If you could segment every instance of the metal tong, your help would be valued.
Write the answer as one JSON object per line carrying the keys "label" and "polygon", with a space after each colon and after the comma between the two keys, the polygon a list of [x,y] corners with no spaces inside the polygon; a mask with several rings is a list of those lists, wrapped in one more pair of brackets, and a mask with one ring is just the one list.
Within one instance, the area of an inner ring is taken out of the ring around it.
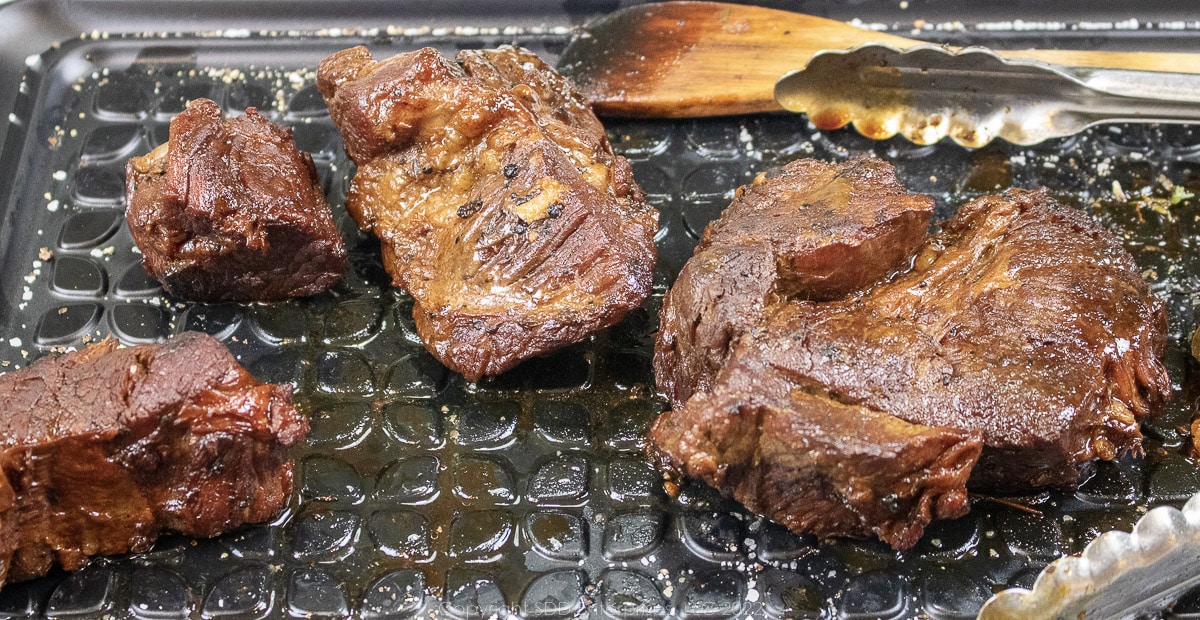
{"label": "metal tong", "polygon": [[851,49],[817,52],[803,70],[791,72],[779,79],[773,91],[777,102],[788,111],[805,112],[820,129],[834,129],[852,123],[861,134],[878,140],[899,134],[920,145],[932,144],[946,137],[965,147],[982,147],[997,137],[1018,145],[1031,145],[1047,139],[1072,135],[1096,124],[1112,122],[1142,122],[1183,123],[1200,121],[1200,75],[1147,71],[1059,66],[1031,60],[1004,58],[989,50],[975,47],[953,50],[934,45],[920,45],[902,50],[884,44],[864,44]]}
{"label": "metal tong", "polygon": [[981,609],[978,620],[1027,620],[1130,619],[1144,617],[1161,609],[1200,583],[1200,493],[1192,497],[1180,510],[1167,506],[1155,508],[1138,520],[1132,532],[1110,531],[1092,541],[1080,555],[1060,558],[1044,569],[1031,589],[1012,588],[996,594]]}

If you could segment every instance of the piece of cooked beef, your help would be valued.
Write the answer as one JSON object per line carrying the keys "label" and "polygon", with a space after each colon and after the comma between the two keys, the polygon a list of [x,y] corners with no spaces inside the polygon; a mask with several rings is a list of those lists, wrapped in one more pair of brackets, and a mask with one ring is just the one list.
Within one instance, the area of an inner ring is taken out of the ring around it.
{"label": "piece of cooked beef", "polygon": [[705,231],[692,259],[685,264],[662,306],[654,366],[657,383],[677,409],[696,391],[708,391],[713,377],[724,365],[732,339],[761,318],[766,309],[786,299],[833,299],[875,282],[915,253],[924,238],[933,210],[933,201],[925,196],[909,194],[896,180],[894,168],[877,158],[859,158],[840,166],[809,159],[792,161],[768,181],[764,174],[737,190],[733,203]]}
{"label": "piece of cooked beef", "polygon": [[416,328],[427,349],[446,365],[472,381],[502,373],[527,358],[544,354],[613,324],[642,303],[651,288],[657,213],[646,204],[626,159],[613,154],[602,126],[572,85],[528,51],[508,46],[495,50],[461,51],[457,64],[430,47],[376,62],[362,46],[339,52],[320,62],[317,82],[357,169],[345,205],[360,226],[381,238],[384,264],[396,284],[413,296]]}
{"label": "piece of cooked beef", "polygon": [[[1140,450],[1139,418],[1156,412],[1171,391],[1162,361],[1167,317],[1119,241],[1080,211],[1058,204],[1044,191],[1014,190],[969,202],[911,257],[895,251],[890,265],[877,253],[877,274],[899,269],[899,274],[833,299],[797,292],[776,296],[754,317],[732,326],[724,365],[683,404],[662,415],[650,433],[656,455],[668,467],[702,479],[793,530],[821,535],[877,536],[900,550],[914,544],[930,519],[964,514],[968,488],[1000,492],[1023,492],[1043,486],[1074,486],[1087,462]],[[828,216],[806,212],[807,197],[795,195],[790,223],[798,230],[826,226]],[[846,201],[829,210],[860,209],[888,212],[888,206]],[[659,375],[671,375],[672,355],[656,356]],[[785,175],[764,182],[797,183]],[[689,293],[672,291],[667,305]]]}
{"label": "piece of cooked beef", "polygon": [[205,334],[185,333],[160,344],[118,349],[112,339],[82,350],[37,361],[28,368],[0,375],[0,472],[0,583],[41,576],[56,564],[70,571],[82,567],[91,555],[147,551],[161,531],[170,530],[191,536],[208,537],[243,524],[268,520],[287,504],[292,490],[293,466],[286,449],[307,434],[308,421],[292,407],[290,387],[259,383],[243,369],[220,343]]}
{"label": "piece of cooked beef", "polygon": [[144,156],[131,158],[126,167],[127,220],[133,237],[143,255],[143,266],[173,295],[195,301],[275,301],[319,293],[339,282],[347,263],[345,246],[334,224],[311,157],[296,148],[290,129],[279,128],[248,107],[244,116],[223,120],[220,108],[210,100],[200,98],[170,122],[169,141]]}

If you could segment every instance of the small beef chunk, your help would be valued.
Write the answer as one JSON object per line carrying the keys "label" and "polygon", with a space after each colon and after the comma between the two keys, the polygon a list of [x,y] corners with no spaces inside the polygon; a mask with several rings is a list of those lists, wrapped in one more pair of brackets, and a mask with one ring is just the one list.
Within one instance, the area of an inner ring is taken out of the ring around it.
{"label": "small beef chunk", "polygon": [[[1166,314],[1119,241],[1080,211],[1058,204],[1044,191],[1015,190],[969,202],[920,248],[897,237],[910,251],[858,252],[853,260],[875,262],[873,273],[859,265],[839,296],[826,294],[830,281],[790,289],[777,281],[772,296],[754,306],[736,296],[711,293],[704,311],[670,309],[679,316],[700,316],[698,334],[718,332],[704,321],[732,314],[723,304],[750,306],[756,314],[726,323],[724,362],[714,370],[690,360],[710,376],[657,421],[650,434],[655,456],[669,469],[702,479],[793,530],[825,536],[876,536],[900,550],[914,545],[931,518],[953,518],[968,511],[967,488],[997,493],[1025,493],[1044,486],[1076,486],[1090,461],[1140,451],[1139,418],[1158,412],[1171,390],[1161,358],[1165,344]],[[861,209],[859,223],[886,222],[900,196],[877,193],[880,203],[841,201],[819,214],[807,208],[815,199],[802,192],[791,196],[791,224],[801,237],[830,227],[830,220]],[[682,357],[709,353],[693,341],[686,349],[670,343],[688,337],[686,330],[661,331],[655,371],[673,377]],[[734,205],[710,230],[747,229],[743,205]],[[866,234],[852,226],[827,239],[844,250],[860,246]],[[722,269],[721,264],[699,261],[718,244],[712,243],[689,262],[705,269]],[[670,307],[699,293],[673,289],[664,302]],[[801,182],[785,173],[763,184]]]}
{"label": "small beef chunk", "polygon": [[172,295],[195,301],[275,301],[319,293],[339,282],[347,263],[345,246],[334,224],[311,157],[296,148],[289,129],[278,128],[249,107],[244,116],[223,120],[220,108],[208,99],[197,99],[170,123],[169,141],[144,156],[130,159],[126,173],[127,220],[133,237],[143,255],[143,265]]}
{"label": "small beef chunk", "polygon": [[362,229],[374,232],[382,241],[383,261],[395,284],[413,296],[416,329],[427,349],[446,365],[472,381],[502,373],[527,358],[543,355],[617,322],[642,302],[651,289],[658,213],[647,205],[625,159],[614,155],[600,123],[571,84],[528,51],[512,47],[460,52],[457,64],[430,47],[376,62],[364,47],[337,52],[320,63],[317,82],[357,169],[345,205]]}
{"label": "small beef chunk", "polygon": [[269,520],[289,502],[293,483],[293,465],[286,450],[307,434],[308,421],[292,407],[290,387],[259,383],[242,368],[219,342],[204,334],[188,332],[160,344],[118,349],[111,339],[83,350],[37,361],[28,368],[0,375],[0,472],[0,584],[43,575],[56,564],[68,570],[79,569],[92,555],[147,551],[161,532],[169,530],[196,537],[209,537],[244,524]]}

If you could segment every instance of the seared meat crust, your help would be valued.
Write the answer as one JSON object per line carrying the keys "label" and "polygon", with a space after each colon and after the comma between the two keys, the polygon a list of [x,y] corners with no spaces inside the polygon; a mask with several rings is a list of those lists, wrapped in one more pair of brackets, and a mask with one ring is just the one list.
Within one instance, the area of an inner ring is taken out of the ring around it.
{"label": "seared meat crust", "polygon": [[897,183],[894,168],[879,159],[860,159],[841,167],[814,160],[803,159],[791,162],[770,179],[761,174],[752,184],[739,188],[731,205],[705,231],[692,259],[684,265],[660,312],[660,330],[655,352],[656,381],[678,410],[694,392],[708,390],[716,373],[724,366],[733,339],[760,320],[766,309],[789,299],[831,300],[869,285],[897,268],[918,249],[933,213],[933,201],[925,196],[909,194]]}
{"label": "seared meat crust", "polygon": [[614,324],[642,302],[651,289],[657,213],[646,204],[626,159],[613,155],[601,125],[574,87],[530,52],[513,47],[460,52],[456,64],[430,48],[375,62],[364,47],[337,52],[320,63],[317,82],[357,169],[345,206],[360,226],[381,238],[384,264],[396,284],[412,294],[417,331],[428,349],[443,363],[472,381],[504,372],[523,360],[580,340],[592,332]]}

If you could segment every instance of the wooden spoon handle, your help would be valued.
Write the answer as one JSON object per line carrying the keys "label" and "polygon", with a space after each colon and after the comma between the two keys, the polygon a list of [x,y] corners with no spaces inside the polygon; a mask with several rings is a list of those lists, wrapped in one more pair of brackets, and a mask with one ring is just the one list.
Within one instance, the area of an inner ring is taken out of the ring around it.
{"label": "wooden spoon handle", "polygon": [[1200,74],[1200,54],[1157,52],[1119,52],[1076,50],[1033,49],[1029,50],[997,50],[998,54],[1010,58],[1025,58],[1063,66],[1078,67],[1093,67],[1196,74]]}
{"label": "wooden spoon handle", "polygon": [[[635,6],[607,16],[585,28],[586,35],[575,40],[565,54],[559,68],[575,79],[601,115],[648,117],[690,117],[750,113],[781,110],[772,97],[775,82],[786,73],[803,68],[817,51],[848,48],[867,43],[884,43],[902,49],[925,42],[855,27],[838,21],[774,9],[709,2],[668,2]],[[1200,54],[1055,50],[1015,50],[997,52],[1007,57],[1032,59],[1063,65],[1200,73]]]}

